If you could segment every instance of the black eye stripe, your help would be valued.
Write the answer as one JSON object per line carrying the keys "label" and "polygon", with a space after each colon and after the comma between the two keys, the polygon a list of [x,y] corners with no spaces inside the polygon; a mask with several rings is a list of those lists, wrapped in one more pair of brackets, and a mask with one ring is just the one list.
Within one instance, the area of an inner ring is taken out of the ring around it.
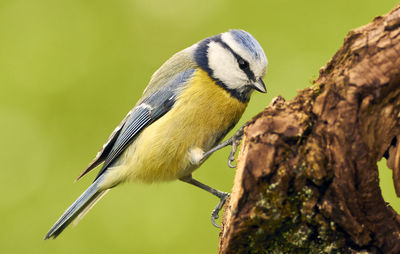
{"label": "black eye stripe", "polygon": [[244,70],[249,68],[249,63],[243,59],[238,59],[237,61],[240,69]]}
{"label": "black eye stripe", "polygon": [[247,76],[250,80],[255,81],[255,76],[253,72],[251,70],[249,66],[249,63],[245,60],[241,58],[239,59],[237,59],[239,67]]}
{"label": "black eye stripe", "polygon": [[227,49],[233,54],[237,61],[240,69],[242,69],[250,80],[255,81],[255,76],[253,72],[251,70],[249,66],[249,63],[240,56],[235,52],[223,41],[222,41],[220,37],[214,40],[219,43],[223,46],[223,47]]}

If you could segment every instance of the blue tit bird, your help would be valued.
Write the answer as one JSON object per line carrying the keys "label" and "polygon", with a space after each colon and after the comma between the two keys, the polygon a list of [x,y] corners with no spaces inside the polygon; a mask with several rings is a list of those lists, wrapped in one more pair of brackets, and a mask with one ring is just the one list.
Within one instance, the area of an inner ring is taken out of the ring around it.
{"label": "blue tit bird", "polygon": [[266,87],[262,80],[265,74],[268,62],[263,49],[253,36],[243,30],[232,30],[207,38],[175,54],[160,67],[153,75],[141,98],[113,132],[94,159],[83,172],[78,179],[101,164],[103,164],[95,180],[89,187],[63,214],[46,235],[44,239],[55,238],[73,221],[78,221],[112,188],[126,181],[149,183],[178,179],[201,188],[218,197],[220,201],[212,214],[212,220],[214,224],[220,210],[229,194],[212,188],[192,178],[192,172],[196,169],[215,151],[222,147],[233,143],[233,138],[222,144],[218,144],[240,119],[254,90],[265,93]]}

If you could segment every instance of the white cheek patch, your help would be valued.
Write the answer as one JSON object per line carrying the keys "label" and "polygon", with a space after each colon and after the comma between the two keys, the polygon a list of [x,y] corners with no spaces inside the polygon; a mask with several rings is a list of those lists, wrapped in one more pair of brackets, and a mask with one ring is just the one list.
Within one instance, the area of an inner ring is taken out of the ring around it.
{"label": "white cheek patch", "polygon": [[232,89],[236,89],[242,87],[247,81],[247,77],[245,73],[238,67],[237,61],[233,54],[229,50],[225,48],[220,44],[216,42],[212,41],[209,45],[208,52],[208,63],[210,68],[213,72],[214,77],[222,81],[228,88]]}
{"label": "white cheek patch", "polygon": [[227,32],[222,34],[221,38],[230,48],[244,59],[249,62],[250,68],[253,72],[256,77],[262,77],[265,75],[266,69],[268,63],[264,53],[260,59],[253,59],[253,57],[250,52],[249,52],[242,47],[233,37],[230,32]]}

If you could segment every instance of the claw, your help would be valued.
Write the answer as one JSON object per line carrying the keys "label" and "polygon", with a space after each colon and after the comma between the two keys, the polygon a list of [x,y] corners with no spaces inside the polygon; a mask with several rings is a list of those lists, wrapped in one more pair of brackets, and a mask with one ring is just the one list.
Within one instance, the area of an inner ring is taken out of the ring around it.
{"label": "claw", "polygon": [[236,143],[234,140],[232,143],[231,151],[228,157],[228,166],[231,168],[235,168],[236,166],[231,163],[235,160],[235,155],[237,147],[236,148]]}
{"label": "claw", "polygon": [[218,214],[214,214],[214,210],[211,217],[212,224],[216,227],[219,228],[221,228],[221,226],[217,224],[215,220],[219,218],[219,215]]}
{"label": "claw", "polygon": [[228,166],[231,168],[235,168],[236,166],[231,163],[235,160],[235,154],[240,143],[241,139],[243,135],[243,131],[244,127],[243,125],[234,135],[231,139],[231,143],[232,147],[231,146],[231,151],[228,157]]}
{"label": "claw", "polygon": [[228,166],[231,168],[236,168],[236,165],[233,165],[232,162],[234,161],[234,157],[233,159],[229,158],[228,159]]}
{"label": "claw", "polygon": [[219,202],[215,208],[212,212],[211,216],[211,220],[213,225],[218,228],[221,228],[221,226],[217,224],[215,220],[219,218],[219,211],[221,210],[225,203],[227,199],[230,195],[230,193],[228,193],[224,192],[222,196],[221,195],[220,200]]}

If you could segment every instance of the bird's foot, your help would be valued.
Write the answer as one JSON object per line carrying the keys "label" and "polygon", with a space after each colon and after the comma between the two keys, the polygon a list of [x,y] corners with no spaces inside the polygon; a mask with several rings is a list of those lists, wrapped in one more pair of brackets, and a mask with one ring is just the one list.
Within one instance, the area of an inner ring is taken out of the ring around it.
{"label": "bird's foot", "polygon": [[235,160],[235,155],[238,147],[241,141],[244,131],[245,124],[229,139],[230,141],[231,147],[231,151],[228,157],[228,166],[231,168],[235,168],[236,166],[231,163]]}
{"label": "bird's foot", "polygon": [[222,208],[224,205],[226,201],[230,195],[230,193],[222,192],[221,193],[220,200],[216,207],[215,208],[212,212],[211,216],[211,220],[213,225],[218,228],[221,228],[221,226],[216,223],[216,219],[220,218],[219,217],[219,213]]}

